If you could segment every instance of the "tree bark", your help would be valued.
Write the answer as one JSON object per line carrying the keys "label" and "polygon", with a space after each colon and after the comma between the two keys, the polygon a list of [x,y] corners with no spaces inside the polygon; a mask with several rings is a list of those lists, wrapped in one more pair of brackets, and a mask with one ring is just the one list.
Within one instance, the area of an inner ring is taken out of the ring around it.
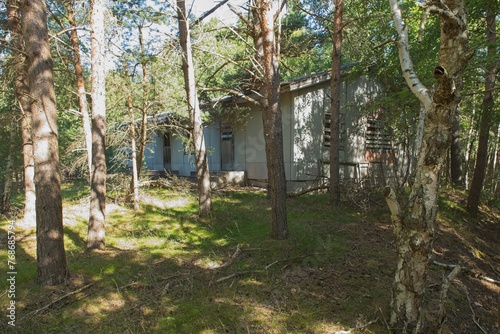
{"label": "tree bark", "polygon": [[[140,133],[139,150],[137,154],[137,175],[139,176],[141,173],[144,156],[144,153],[147,141],[147,130],[148,126],[147,121],[147,114],[148,110],[147,99],[148,94],[147,85],[147,78],[148,74],[147,69],[147,65],[144,59],[141,59],[142,76],[143,92],[143,101],[141,113],[141,122]],[[139,42],[141,50],[141,54],[145,56],[145,47],[143,37],[143,28],[139,25]]]}
{"label": "tree bark", "polygon": [[21,129],[23,148],[22,152],[23,156],[24,189],[25,195],[23,226],[30,227],[36,225],[36,219],[35,198],[36,200],[34,177],[34,164],[32,134],[32,125],[31,102],[29,92],[29,88],[26,58],[24,54],[25,49],[23,41],[20,13],[20,4],[18,0],[10,0],[6,2],[8,13],[8,25],[11,36],[12,53],[14,60],[15,77],[14,88],[16,97],[19,105],[21,116]]}
{"label": "tree bark", "polygon": [[7,159],[5,178],[5,182],[1,200],[1,208],[0,212],[8,212],[10,209],[11,191],[12,191],[14,167],[13,164],[13,158],[16,153],[15,148],[16,125],[14,121],[12,121],[10,127],[10,134],[9,139],[10,143],[9,147],[9,151]]}
{"label": "tree bark", "polygon": [[343,18],[343,0],[335,0],[335,6],[333,40],[332,71],[331,90],[331,108],[330,139],[330,201],[332,205],[337,206],[340,204],[340,163],[339,159],[340,141],[340,128],[339,124],[340,118],[341,77],[341,56],[342,40]]}
{"label": "tree bark", "polygon": [[201,112],[197,95],[191,44],[188,20],[186,8],[186,4],[184,0],[177,0],[177,5],[180,43],[183,51],[183,56],[182,65],[189,112],[192,129],[191,133],[193,142],[196,167],[199,201],[199,216],[205,216],[209,214],[211,210],[211,189],[208,158],[205,146],[205,142],[201,117]]}
{"label": "tree bark", "polygon": [[434,68],[434,76],[437,82],[435,91],[432,96],[415,74],[409,51],[408,38],[408,28],[404,21],[397,0],[389,0],[398,37],[397,44],[404,77],[410,89],[420,100],[426,111],[424,130],[415,174],[407,207],[401,209],[392,190],[386,191],[386,199],[390,209],[397,246],[397,265],[392,293],[390,325],[395,333],[423,333],[438,332],[441,325],[429,320],[424,301],[428,263],[432,252],[435,230],[440,171],[445,160],[451,137],[450,131],[457,106],[460,101],[460,94],[462,75],[469,58],[465,8],[462,0],[448,0],[438,3],[423,3],[431,12],[440,14],[441,45],[439,56],[439,65]]}
{"label": "tree bark", "polygon": [[35,172],[37,240],[37,282],[41,285],[56,285],[64,282],[69,274],[67,266],[64,245],[62,205],[58,148],[57,112],[53,78],[52,62],[48,40],[47,18],[45,0],[22,0],[22,19],[23,33],[28,63],[28,72],[30,95],[33,100],[31,107],[33,118],[33,137]]}
{"label": "tree bark", "polygon": [[467,138],[467,142],[465,160],[465,173],[464,180],[466,189],[469,189],[469,183],[470,185],[469,179],[470,163],[475,139],[477,134],[475,118],[476,110],[475,96],[473,96],[473,104],[472,113],[470,117],[469,124],[469,129]]}
{"label": "tree bark", "polygon": [[105,220],[106,198],[106,159],[105,155],[106,137],[106,118],[105,73],[104,32],[104,14],[106,7],[105,0],[93,0],[91,4],[92,8],[91,19],[91,54],[92,76],[92,160],[91,186],[90,207],[87,246],[87,250],[101,250],[105,248]]}
{"label": "tree bark", "polygon": [[270,197],[272,213],[272,228],[271,237],[279,240],[288,238],[288,230],[286,204],[286,178],[284,165],[283,144],[282,111],[280,101],[280,86],[279,63],[279,56],[274,27],[274,17],[272,9],[272,1],[266,0],[256,0],[254,13],[258,16],[259,31],[261,36],[253,40],[259,41],[256,47],[257,51],[263,50],[260,57],[263,70],[263,108],[262,113],[268,175],[268,186]]}
{"label": "tree bark", "polygon": [[454,186],[459,187],[464,187],[463,176],[462,165],[460,133],[460,126],[458,114],[458,108],[454,118],[451,133],[450,159],[450,165],[451,181]]}
{"label": "tree bark", "polygon": [[132,176],[129,191],[135,212],[139,210],[139,183],[137,158],[136,135],[136,126],[133,107],[132,90],[127,62],[125,59],[122,59],[122,65],[124,69],[124,73],[127,79],[127,105],[129,114],[131,143],[130,141],[131,148]]}
{"label": "tree bark", "polygon": [[[493,92],[495,85],[497,67],[496,63],[490,62],[487,67],[487,72],[485,76],[485,91],[483,96],[481,120],[480,124],[478,144],[476,156],[476,160],[473,177],[472,179],[467,202],[467,212],[473,217],[478,216],[480,199],[484,181],[487,164],[488,149],[489,133],[493,118],[494,95]],[[487,53],[491,60],[496,58],[496,31],[495,2],[491,1],[487,2],[486,17],[486,24]]]}
{"label": "tree bark", "polygon": [[73,1],[67,1],[65,4],[69,23],[72,29],[70,33],[70,38],[73,51],[73,62],[75,73],[77,88],[77,92],[79,104],[79,110],[81,115],[84,135],[86,147],[89,177],[89,183],[91,178],[92,168],[92,134],[90,117],[88,109],[87,94],[86,94],[84,73],[81,61],[80,47],[76,21],[74,17],[73,5]]}

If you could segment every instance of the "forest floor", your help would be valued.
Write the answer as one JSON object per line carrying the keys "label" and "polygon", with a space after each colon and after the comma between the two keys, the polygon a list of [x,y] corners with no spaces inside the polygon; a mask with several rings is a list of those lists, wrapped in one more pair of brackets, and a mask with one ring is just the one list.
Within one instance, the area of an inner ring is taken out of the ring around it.
{"label": "forest floor", "polygon": [[[34,228],[16,228],[16,269],[15,298],[9,298],[7,280],[1,279],[0,306],[3,312],[0,324],[0,333],[244,333],[388,333],[390,292],[395,264],[395,245],[388,211],[379,190],[350,194],[339,208],[332,209],[325,194],[304,195],[288,199],[289,241],[270,240],[270,213],[265,192],[252,188],[226,188],[213,193],[213,214],[205,219],[198,218],[195,192],[190,184],[163,182],[162,186],[143,188],[141,211],[135,212],[121,203],[119,193],[110,185],[106,230],[107,250],[88,254],[85,250],[86,226],[88,214],[88,194],[82,182],[64,184],[65,247],[71,276],[65,285],[41,288],[36,285],[36,237]],[[448,290],[446,333],[500,333],[500,213],[496,205],[484,206],[478,219],[468,218],[464,210],[465,197],[462,191],[443,189],[440,201],[433,261],[429,268],[428,297],[430,304],[436,306],[442,281],[452,270],[451,265],[460,264],[464,268]],[[3,278],[7,273],[7,230],[10,220],[2,219],[0,223],[0,258]],[[15,299],[15,328],[6,324],[8,304]]]}

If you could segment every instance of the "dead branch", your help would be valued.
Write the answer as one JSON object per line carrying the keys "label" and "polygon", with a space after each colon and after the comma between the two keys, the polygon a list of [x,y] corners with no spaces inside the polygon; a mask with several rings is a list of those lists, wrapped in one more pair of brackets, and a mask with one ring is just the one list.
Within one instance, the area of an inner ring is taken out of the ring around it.
{"label": "dead branch", "polygon": [[472,315],[472,319],[476,325],[481,331],[482,333],[487,334],[488,334],[486,330],[482,328],[478,321],[474,310],[472,306],[472,302],[470,296],[466,287],[464,286],[463,286],[467,299],[468,299],[469,307],[471,311]]}
{"label": "dead branch", "polygon": [[241,253],[241,249],[239,244],[238,244],[235,251],[228,261],[224,263],[220,266],[215,268],[212,269],[214,270],[220,270],[228,267],[234,263],[237,258]]}
{"label": "dead branch", "polygon": [[[467,273],[475,277],[485,281],[499,285],[500,285],[500,281],[489,277],[479,273],[479,274],[472,269],[467,267],[462,267],[462,270]],[[460,265],[458,265],[441,263],[441,262],[434,260],[433,259],[432,264],[442,267],[453,269]]]}
{"label": "dead branch", "polygon": [[214,6],[214,7],[202,14],[200,17],[190,24],[190,28],[192,28],[198,24],[214,12],[220,7],[224,5],[224,4],[228,2],[228,0],[224,0],[222,1]]}
{"label": "dead branch", "polygon": [[247,271],[237,272],[227,276],[220,278],[215,281],[217,283],[219,283],[232,278],[235,277],[244,275],[254,273],[259,273],[263,271],[259,270],[256,270],[254,271]]}
{"label": "dead branch", "polygon": [[455,278],[461,271],[461,266],[457,264],[451,272],[443,281],[441,289],[440,298],[439,310],[438,314],[437,323],[439,327],[438,330],[438,334],[442,333],[442,327],[444,323],[446,316],[446,309],[445,305],[447,300],[447,294],[452,282]]}
{"label": "dead branch", "polygon": [[327,185],[321,185],[321,186],[310,188],[300,191],[292,192],[288,194],[287,195],[288,198],[292,198],[296,197],[312,192],[325,189],[328,189],[329,186]]}
{"label": "dead branch", "polygon": [[86,285],[74,291],[68,293],[52,301],[43,307],[29,313],[24,317],[22,318],[30,317],[35,315],[40,312],[49,308],[62,300],[78,293],[86,289],[87,289],[96,283],[97,282],[93,282],[91,283]]}
{"label": "dead branch", "polygon": [[289,258],[278,260],[277,260],[267,265],[264,269],[264,271],[269,269],[272,266],[278,263],[285,262],[287,262],[299,259],[306,258],[312,256],[320,255],[324,255],[327,253],[311,253],[303,255]]}

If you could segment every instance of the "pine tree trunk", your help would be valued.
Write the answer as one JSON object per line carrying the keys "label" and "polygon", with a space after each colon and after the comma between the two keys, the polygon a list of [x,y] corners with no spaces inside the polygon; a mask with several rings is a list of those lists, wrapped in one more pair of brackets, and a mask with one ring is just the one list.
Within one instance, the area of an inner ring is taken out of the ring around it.
{"label": "pine tree trunk", "polygon": [[205,142],[201,117],[201,112],[197,95],[191,44],[188,20],[185,1],[178,0],[177,3],[180,42],[183,52],[183,60],[182,64],[185,86],[192,129],[191,131],[194,148],[198,188],[199,204],[199,216],[207,216],[211,210],[211,189],[208,158],[205,146]]}
{"label": "pine tree trunk", "polygon": [[22,151],[23,157],[24,189],[25,195],[24,216],[22,225],[26,227],[31,227],[36,225],[36,216],[35,201],[36,197],[34,179],[34,159],[33,155],[31,103],[29,92],[29,88],[26,59],[23,53],[25,48],[22,37],[22,32],[19,3],[19,0],[10,0],[6,2],[8,13],[8,25],[11,35],[12,54],[15,60],[14,68],[16,77],[14,87],[16,97],[19,105],[21,116],[21,131],[23,147]]}
{"label": "pine tree trunk", "polygon": [[[478,144],[476,156],[476,160],[473,177],[472,179],[467,202],[467,210],[469,214],[474,217],[478,216],[480,199],[484,181],[487,165],[488,149],[489,133],[493,118],[494,95],[493,92],[495,85],[497,67],[496,63],[491,62],[487,67],[487,72],[485,76],[485,91],[483,96],[481,120],[480,123]],[[496,22],[494,2],[487,2],[486,21],[487,53],[491,60],[496,58]]]}
{"label": "pine tree trunk", "polygon": [[257,38],[262,42],[262,51],[261,64],[264,71],[263,83],[264,99],[264,106],[262,115],[263,119],[263,126],[265,141],[267,166],[268,172],[268,181],[272,213],[272,228],[271,237],[279,240],[288,238],[288,230],[286,204],[286,178],[284,165],[283,144],[282,111],[280,101],[280,88],[279,59],[278,48],[274,31],[274,17],[272,9],[272,1],[266,0],[257,0],[255,4],[260,26],[261,39]]}
{"label": "pine tree trunk", "polygon": [[[148,78],[147,65],[145,61],[141,59],[142,77],[142,81],[143,97],[141,115],[140,140],[139,150],[137,154],[137,173],[139,177],[142,169],[145,149],[147,141],[147,130],[148,126],[147,121],[147,116],[148,108],[147,101],[148,93],[147,84]],[[141,26],[139,26],[139,42],[142,55],[146,54],[145,51],[145,47],[143,37],[143,31]]]}
{"label": "pine tree trunk", "polygon": [[499,123],[496,133],[496,139],[494,147],[492,154],[491,173],[491,191],[494,196],[496,191],[497,187],[497,186],[500,182],[499,183],[500,176],[498,171],[497,173],[497,167],[500,160],[500,125]]}
{"label": "pine tree trunk", "polygon": [[81,63],[81,59],[79,43],[79,39],[77,31],[77,26],[73,11],[72,2],[69,1],[65,3],[68,19],[69,22],[72,28],[70,36],[73,52],[73,63],[75,72],[77,87],[77,92],[79,104],[79,110],[81,114],[84,135],[86,147],[89,178],[89,183],[92,170],[92,134],[90,117],[88,109],[87,95],[85,88],[85,82],[83,68]]}
{"label": "pine tree trunk", "polygon": [[131,200],[135,211],[139,211],[139,183],[137,157],[136,134],[136,126],[133,107],[132,90],[131,84],[130,79],[129,81],[130,76],[127,63],[125,59],[122,59],[122,65],[124,69],[124,73],[127,79],[127,89],[128,87],[127,96],[127,104],[129,115],[130,128],[130,132],[131,142],[130,140],[131,150],[132,174],[131,181],[129,189],[128,200]]}
{"label": "pine tree trunk", "polygon": [[37,282],[41,285],[56,285],[64,282],[69,274],[67,266],[64,245],[62,203],[58,149],[57,114],[52,71],[52,63],[48,41],[47,14],[44,0],[23,0],[22,7],[23,32],[28,62],[28,72],[30,95],[33,100],[32,106],[33,122],[33,136],[35,171],[37,242]]}
{"label": "pine tree trunk", "polygon": [[340,163],[339,159],[340,141],[340,128],[339,124],[340,118],[341,77],[341,59],[343,16],[343,0],[335,0],[335,5],[333,41],[332,71],[331,90],[331,108],[330,139],[330,202],[335,206],[340,205]]}
{"label": "pine tree trunk", "polygon": [[450,166],[451,180],[453,185],[457,187],[463,187],[464,185],[463,179],[461,151],[460,136],[460,127],[459,118],[457,113],[454,118],[451,134],[450,160]]}
{"label": "pine tree trunk", "polygon": [[92,162],[91,185],[90,209],[87,244],[87,250],[105,249],[105,221],[106,199],[106,159],[105,155],[106,135],[106,112],[105,79],[104,32],[104,22],[105,0],[92,0],[91,27],[92,27],[91,42],[92,85]]}
{"label": "pine tree trunk", "polygon": [[9,153],[7,159],[5,178],[5,182],[1,200],[1,212],[7,212],[10,210],[10,206],[11,194],[13,182],[13,160],[15,153],[16,155],[15,148],[15,144],[16,126],[15,122],[11,122],[10,129],[10,136],[9,140],[10,142],[9,149]]}
{"label": "pine tree trunk", "polygon": [[471,162],[472,153],[474,145],[474,140],[476,136],[476,125],[475,120],[476,108],[475,97],[473,97],[473,105],[472,112],[469,123],[469,129],[467,138],[467,142],[465,160],[465,177],[464,175],[465,188],[469,190],[469,184],[470,184],[469,180],[470,160]]}
{"label": "pine tree trunk", "polygon": [[[483,189],[491,191],[494,175],[494,169],[496,164],[497,142],[497,132],[495,131],[489,141],[488,158],[487,167],[485,172],[485,176]],[[496,129],[496,125],[493,120],[491,128]]]}

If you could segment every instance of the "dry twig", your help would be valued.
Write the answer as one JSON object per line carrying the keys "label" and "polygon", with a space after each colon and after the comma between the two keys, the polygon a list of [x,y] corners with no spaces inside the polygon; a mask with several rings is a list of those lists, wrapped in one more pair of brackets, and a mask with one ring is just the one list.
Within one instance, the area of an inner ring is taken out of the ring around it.
{"label": "dry twig", "polygon": [[68,293],[52,301],[46,305],[41,308],[38,309],[27,314],[23,319],[27,317],[33,316],[40,312],[49,308],[53,305],[66,298],[76,294],[90,287],[96,283],[94,282],[91,283],[86,285],[74,291]]}

